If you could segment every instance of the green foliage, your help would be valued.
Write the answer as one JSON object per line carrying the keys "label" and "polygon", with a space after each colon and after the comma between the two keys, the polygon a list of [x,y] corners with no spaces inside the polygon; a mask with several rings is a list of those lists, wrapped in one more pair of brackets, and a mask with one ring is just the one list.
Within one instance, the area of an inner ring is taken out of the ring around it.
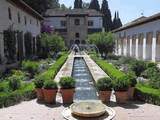
{"label": "green foliage", "polygon": [[130,83],[129,84],[129,80],[127,76],[123,76],[123,77],[117,79],[113,81],[114,86],[114,90],[117,91],[127,91],[129,87]]}
{"label": "green foliage", "polygon": [[113,87],[112,79],[108,77],[104,77],[106,78],[102,78],[97,81],[96,86],[97,87],[99,91],[103,91],[107,90],[111,91]]}
{"label": "green foliage", "polygon": [[160,89],[155,89],[149,86],[144,85],[142,84],[138,84],[136,87],[135,95],[137,99],[142,101],[157,105],[160,105]]}
{"label": "green foliage", "polygon": [[52,80],[48,81],[45,81],[44,84],[44,89],[57,89],[58,87],[56,82]]}
{"label": "green foliage", "polygon": [[13,70],[11,71],[12,75],[15,75],[20,77],[22,81],[25,81],[27,79],[26,75],[28,74],[20,70]]}
{"label": "green foliage", "polygon": [[42,73],[37,76],[36,75],[36,79],[39,79],[45,81],[49,80],[53,80],[60,69],[65,62],[68,57],[68,54],[64,53],[50,68],[46,71]]}
{"label": "green foliage", "polygon": [[116,68],[114,65],[107,63],[107,61],[106,60],[102,60],[98,58],[94,57],[92,57],[93,60],[107,73],[113,80],[116,79],[120,78],[126,75],[125,74],[125,73],[122,72],[117,69]]}
{"label": "green foliage", "polygon": [[23,84],[22,87],[17,90],[8,92],[0,92],[0,108],[4,107],[8,107],[16,104],[24,100],[28,100],[36,98],[36,94],[34,90],[34,85],[31,83],[27,84]]}
{"label": "green foliage", "polygon": [[94,9],[98,11],[100,11],[100,6],[98,0],[91,0],[89,7],[89,9]]}
{"label": "green foliage", "polygon": [[35,89],[36,88],[42,88],[44,84],[44,80],[42,78],[38,77],[37,76],[36,80],[34,80]]}
{"label": "green foliage", "polygon": [[40,41],[41,48],[39,52],[39,55],[43,57],[46,57],[50,55],[50,53],[55,52],[57,53],[58,52],[65,49],[65,46],[64,39],[60,36],[56,34],[52,35],[45,33],[44,32],[41,36]]}
{"label": "green foliage", "polygon": [[131,70],[135,72],[136,76],[140,76],[142,72],[146,70],[146,63],[143,61],[139,61],[137,60],[131,63]]}
{"label": "green foliage", "polygon": [[119,60],[120,56],[117,56],[112,53],[108,53],[107,58],[108,59],[115,60]]}
{"label": "green foliage", "polygon": [[34,61],[26,60],[28,61],[23,61],[22,64],[22,70],[23,70],[31,74],[32,76],[36,74],[37,72],[38,74],[39,67],[39,63]]}
{"label": "green foliage", "polygon": [[105,55],[108,55],[108,53],[112,53],[114,50],[115,45],[114,36],[113,34],[109,32],[110,33],[100,32],[102,33],[97,33],[89,35],[88,38],[88,42],[91,44],[95,44],[98,48],[102,56],[103,52]]}
{"label": "green foliage", "polygon": [[20,88],[21,86],[21,77],[16,75],[11,75],[13,76],[8,77],[9,84],[9,88],[13,90],[14,91]]}
{"label": "green foliage", "polygon": [[126,77],[128,77],[129,82],[131,87],[135,87],[137,83],[136,76],[133,72],[129,72]]}
{"label": "green foliage", "polygon": [[63,77],[61,78],[59,83],[61,88],[66,89],[75,88],[75,84],[76,82],[74,78],[70,77]]}

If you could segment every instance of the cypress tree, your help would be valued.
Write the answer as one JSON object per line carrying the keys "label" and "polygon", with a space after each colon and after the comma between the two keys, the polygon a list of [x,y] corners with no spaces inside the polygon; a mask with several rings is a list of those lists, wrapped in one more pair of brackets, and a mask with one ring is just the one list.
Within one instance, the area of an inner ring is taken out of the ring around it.
{"label": "cypress tree", "polygon": [[89,9],[94,9],[98,11],[100,11],[100,6],[98,0],[91,0],[90,4]]}
{"label": "cypress tree", "polygon": [[118,25],[117,26],[118,28],[122,26],[122,24],[121,20],[119,16],[119,12],[117,12],[117,23]]}
{"label": "cypress tree", "polygon": [[122,24],[121,20],[119,16],[119,13],[117,12],[115,12],[115,16],[113,20],[113,29],[116,29],[122,26]]}
{"label": "cypress tree", "polygon": [[82,3],[83,5],[82,0],[75,0],[74,4],[74,8],[82,8]]}
{"label": "cypress tree", "polygon": [[106,32],[110,31],[111,29],[112,31],[112,19],[110,10],[108,5],[108,1],[107,0],[103,0],[102,5],[101,12],[102,12],[104,16],[103,17],[103,27],[104,27]]}

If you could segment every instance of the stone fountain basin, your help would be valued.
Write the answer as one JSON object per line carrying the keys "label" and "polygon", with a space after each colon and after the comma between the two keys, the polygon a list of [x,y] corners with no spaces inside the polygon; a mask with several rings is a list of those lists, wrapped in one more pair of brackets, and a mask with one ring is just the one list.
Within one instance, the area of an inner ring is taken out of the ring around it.
{"label": "stone fountain basin", "polygon": [[62,113],[63,117],[68,120],[112,120],[115,116],[115,112],[112,108],[108,107],[100,102],[86,101],[82,102],[74,103],[68,108],[65,108]]}

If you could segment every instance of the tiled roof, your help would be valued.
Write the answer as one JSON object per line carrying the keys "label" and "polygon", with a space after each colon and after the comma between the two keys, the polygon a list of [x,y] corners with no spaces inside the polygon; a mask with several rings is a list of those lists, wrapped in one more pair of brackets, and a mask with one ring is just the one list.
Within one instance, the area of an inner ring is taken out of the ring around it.
{"label": "tiled roof", "polygon": [[149,17],[145,17],[143,16],[131,22],[126,24],[119,28],[115,30],[113,30],[113,32],[117,32],[128,29],[134,27],[141,25],[146,23],[156,21],[154,20],[159,20],[160,18],[160,13],[153,15]]}
{"label": "tiled roof", "polygon": [[101,13],[93,9],[75,9],[67,10],[53,9],[48,9],[45,14],[44,16],[59,16],[74,15],[81,15],[96,16],[103,16]]}

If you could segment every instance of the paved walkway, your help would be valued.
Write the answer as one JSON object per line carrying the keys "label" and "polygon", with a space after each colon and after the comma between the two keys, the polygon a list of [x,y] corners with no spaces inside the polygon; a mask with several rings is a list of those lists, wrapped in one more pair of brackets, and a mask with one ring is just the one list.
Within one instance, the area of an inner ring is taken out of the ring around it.
{"label": "paved walkway", "polygon": [[[57,101],[58,101],[56,105],[49,106],[42,104],[37,103],[37,101],[35,100],[23,102],[20,104],[6,108],[0,109],[0,120],[64,120],[61,114],[64,108],[63,104],[62,106],[62,101],[60,96],[57,96]],[[114,120],[160,120],[160,106],[157,106],[149,104],[138,102],[129,102],[128,104],[119,106],[115,103],[112,103],[107,106],[109,106],[113,108],[116,112],[116,118],[115,116]]]}

